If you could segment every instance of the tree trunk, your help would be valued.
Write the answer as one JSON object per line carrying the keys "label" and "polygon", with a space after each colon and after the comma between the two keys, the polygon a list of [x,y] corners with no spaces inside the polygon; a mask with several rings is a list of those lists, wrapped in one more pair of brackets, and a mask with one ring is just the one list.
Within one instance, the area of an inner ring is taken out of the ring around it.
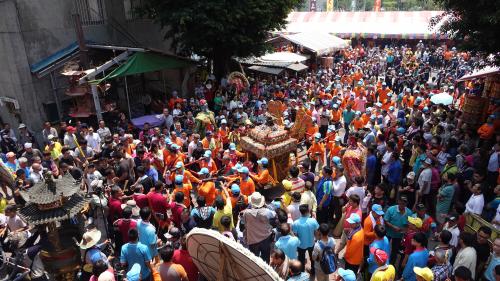
{"label": "tree trunk", "polygon": [[231,58],[231,54],[225,50],[223,49],[215,49],[214,52],[213,60],[214,74],[217,80],[218,85],[220,82],[221,78],[228,74],[229,68],[229,63]]}

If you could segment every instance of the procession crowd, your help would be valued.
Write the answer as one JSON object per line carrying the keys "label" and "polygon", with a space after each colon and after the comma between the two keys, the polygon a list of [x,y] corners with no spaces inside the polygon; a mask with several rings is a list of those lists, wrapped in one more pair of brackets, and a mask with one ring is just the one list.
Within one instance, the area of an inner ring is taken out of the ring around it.
{"label": "procession crowd", "polygon": [[[116,280],[117,276],[129,280],[195,281],[204,279],[189,254],[185,237],[195,227],[215,230],[244,246],[267,263],[285,280],[365,280],[446,281],[496,280],[500,275],[500,238],[490,239],[497,229],[482,226],[476,233],[464,231],[465,219],[469,213],[481,217],[495,228],[500,225],[499,155],[500,151],[499,100],[492,101],[486,122],[475,129],[462,117],[463,95],[481,95],[482,88],[475,82],[455,83],[457,79],[480,65],[481,60],[476,56],[444,46],[425,45],[421,42],[411,48],[406,45],[350,48],[337,54],[332,67],[321,67],[293,77],[250,77],[249,88],[239,92],[225,80],[198,85],[192,98],[183,99],[174,92],[165,99],[163,112],[159,113],[160,125],[133,128],[124,113],[94,127],[79,121],[69,124],[62,122],[56,128],[46,122],[39,142],[26,125],[20,124],[17,133],[6,123],[0,133],[1,157],[4,164],[16,177],[16,186],[1,185],[0,222],[4,231],[29,233],[32,229],[16,212],[26,204],[19,192],[43,180],[43,173],[49,171],[56,177],[68,175],[81,180],[81,190],[91,198],[84,215],[87,229],[78,245],[82,250],[82,270],[79,280]],[[291,130],[299,112],[304,111],[312,121],[299,148],[306,150],[306,159],[290,165],[288,178],[279,183],[270,175],[271,159],[263,158],[249,164],[247,153],[241,149],[241,139],[253,126],[267,122],[267,103],[272,100],[285,104],[282,117],[285,130]],[[350,146],[366,150],[364,172],[352,177],[344,166],[343,155]],[[35,252],[27,262],[32,280],[48,280]],[[432,95],[447,92],[454,101],[445,105],[431,102]],[[213,123],[200,125],[195,118],[201,111],[210,114],[214,114]]]}

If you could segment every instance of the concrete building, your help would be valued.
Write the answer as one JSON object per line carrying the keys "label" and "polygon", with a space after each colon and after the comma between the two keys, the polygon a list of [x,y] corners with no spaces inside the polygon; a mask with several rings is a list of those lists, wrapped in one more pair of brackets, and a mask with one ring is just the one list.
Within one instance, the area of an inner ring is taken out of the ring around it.
{"label": "concrete building", "polygon": [[33,74],[32,69],[35,64],[77,41],[75,29],[74,15],[79,14],[85,39],[101,44],[152,48],[164,51],[169,51],[169,42],[165,41],[160,26],[149,20],[139,18],[134,15],[134,8],[143,0],[0,0],[0,123],[10,123],[16,131],[19,123],[26,123],[31,130],[37,133],[41,131],[42,123],[57,111],[56,101],[62,102],[65,98],[63,92],[67,78],[61,76],[55,70],[40,77]]}

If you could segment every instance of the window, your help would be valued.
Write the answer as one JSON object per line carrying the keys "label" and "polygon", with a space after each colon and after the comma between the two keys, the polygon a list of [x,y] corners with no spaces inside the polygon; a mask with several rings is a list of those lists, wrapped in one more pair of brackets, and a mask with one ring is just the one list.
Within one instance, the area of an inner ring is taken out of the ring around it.
{"label": "window", "polygon": [[75,0],[75,13],[79,14],[82,25],[86,26],[91,25],[95,25],[104,24],[106,17],[106,13],[105,9],[104,0]]}
{"label": "window", "polygon": [[143,1],[145,0],[124,0],[124,5],[125,17],[127,21],[130,21],[138,19],[144,19],[137,12],[137,8],[139,8],[143,6]]}

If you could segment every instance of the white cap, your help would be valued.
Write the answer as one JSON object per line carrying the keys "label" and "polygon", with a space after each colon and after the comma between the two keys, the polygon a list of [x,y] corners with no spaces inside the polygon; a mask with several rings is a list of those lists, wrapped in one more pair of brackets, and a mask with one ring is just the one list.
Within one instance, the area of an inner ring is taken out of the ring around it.
{"label": "white cap", "polygon": [[25,150],[26,149],[32,148],[32,143],[25,143],[24,146]]}

